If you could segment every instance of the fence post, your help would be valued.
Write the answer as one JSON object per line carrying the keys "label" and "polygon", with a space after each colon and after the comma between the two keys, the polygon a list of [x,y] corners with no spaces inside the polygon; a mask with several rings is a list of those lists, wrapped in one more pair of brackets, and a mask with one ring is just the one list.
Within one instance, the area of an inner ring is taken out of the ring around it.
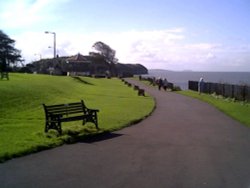
{"label": "fence post", "polygon": [[234,85],[232,85],[232,98],[235,98],[234,91],[235,87],[234,89]]}
{"label": "fence post", "polygon": [[222,84],[222,96],[225,96],[225,84]]}
{"label": "fence post", "polygon": [[243,86],[243,92],[242,90],[243,94],[242,92],[243,101],[247,100],[246,99],[246,85]]}

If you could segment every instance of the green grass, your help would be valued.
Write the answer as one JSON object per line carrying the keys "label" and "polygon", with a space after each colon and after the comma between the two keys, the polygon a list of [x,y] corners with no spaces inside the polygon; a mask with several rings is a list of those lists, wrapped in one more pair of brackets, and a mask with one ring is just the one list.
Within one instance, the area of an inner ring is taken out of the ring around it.
{"label": "green grass", "polygon": [[[10,74],[10,81],[0,80],[0,161],[4,161],[13,157],[19,156],[44,149],[61,145],[65,143],[71,143],[88,135],[97,134],[107,131],[112,131],[120,129],[142,119],[151,113],[155,105],[153,98],[149,96],[143,97],[139,97],[133,89],[127,87],[119,79],[97,79],[86,77],[81,77],[77,79],[70,77],[41,75],[21,74]],[[87,107],[99,109],[98,117],[100,130],[96,130],[94,124],[88,123],[84,126],[81,125],[81,121],[77,121],[68,123],[62,123],[63,134],[60,136],[54,131],[50,131],[46,135],[44,132],[45,117],[42,105],[44,103],[48,105],[75,102],[79,101],[83,99]]]}
{"label": "green grass", "polygon": [[224,97],[214,95],[204,94],[199,95],[198,92],[195,92],[190,90],[188,91],[182,91],[178,92],[178,93],[195,98],[199,99],[208,103],[214,106],[226,114],[230,116],[234,119],[237,120],[242,123],[249,127],[250,127],[250,103],[242,102],[227,98],[222,98]]}

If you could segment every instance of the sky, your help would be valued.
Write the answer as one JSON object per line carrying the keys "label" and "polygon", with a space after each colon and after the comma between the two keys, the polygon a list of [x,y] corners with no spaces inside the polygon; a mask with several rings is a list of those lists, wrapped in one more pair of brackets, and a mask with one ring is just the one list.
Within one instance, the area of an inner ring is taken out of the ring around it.
{"label": "sky", "polygon": [[98,41],[102,41],[116,51],[116,56],[121,63],[139,63],[150,69],[163,69],[181,71],[185,70],[200,71],[239,71],[250,72],[250,0],[137,0],[87,0],[0,0],[0,29],[10,37],[16,41],[15,47],[21,50],[24,59],[26,64],[41,58],[53,58],[53,34],[45,34],[45,31],[56,32],[56,47],[58,56],[68,56],[80,53],[87,56],[93,50],[92,45]]}

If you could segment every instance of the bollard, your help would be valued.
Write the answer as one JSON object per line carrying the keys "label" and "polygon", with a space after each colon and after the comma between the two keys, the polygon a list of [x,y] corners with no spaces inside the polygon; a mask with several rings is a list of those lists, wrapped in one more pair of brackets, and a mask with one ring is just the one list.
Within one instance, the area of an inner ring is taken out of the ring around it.
{"label": "bollard", "polygon": [[139,89],[138,92],[138,96],[145,96],[145,90],[143,89]]}

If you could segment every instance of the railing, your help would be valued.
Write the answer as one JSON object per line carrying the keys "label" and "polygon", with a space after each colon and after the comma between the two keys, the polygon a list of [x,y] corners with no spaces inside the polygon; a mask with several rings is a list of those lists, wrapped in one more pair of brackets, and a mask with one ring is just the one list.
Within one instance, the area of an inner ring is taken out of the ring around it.
{"label": "railing", "polygon": [[[231,98],[235,98],[236,100],[245,101],[250,101],[250,87],[245,85],[235,85],[229,84],[213,83],[205,82],[204,84],[203,91],[200,92],[212,94],[213,93],[214,93],[218,95],[221,95],[225,97]],[[189,90],[198,91],[199,86],[198,81],[190,81],[189,80],[188,85]]]}

